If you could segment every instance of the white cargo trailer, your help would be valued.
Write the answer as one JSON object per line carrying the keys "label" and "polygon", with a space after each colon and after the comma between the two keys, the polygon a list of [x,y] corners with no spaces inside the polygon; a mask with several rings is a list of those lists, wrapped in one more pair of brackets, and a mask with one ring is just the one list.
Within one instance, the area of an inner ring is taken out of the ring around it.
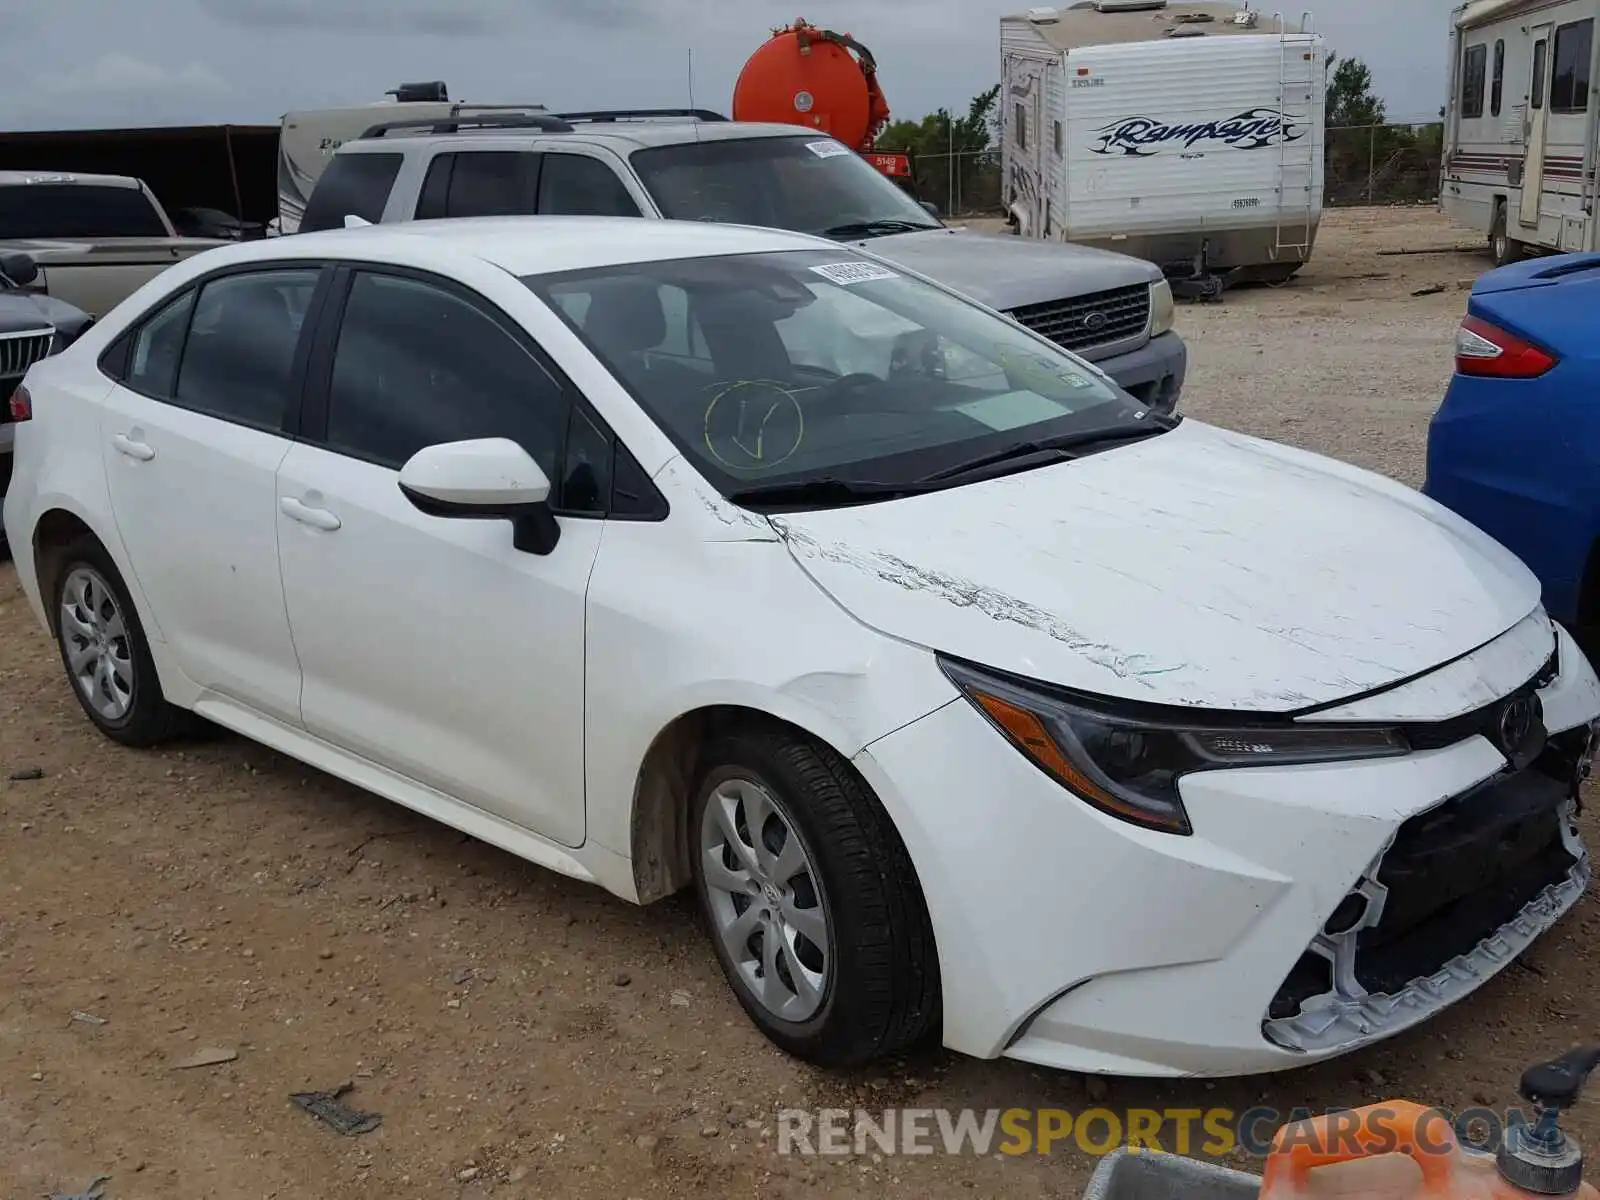
{"label": "white cargo trailer", "polygon": [[1600,41],[1594,35],[1600,0],[1474,0],[1453,11],[1451,34],[1451,88],[1446,120],[1440,204],[1454,222],[1486,234],[1496,261],[1503,266],[1528,252],[1593,250],[1600,246],[1600,230],[1595,219],[1597,147],[1600,143],[1600,104],[1595,101],[1595,85],[1600,82]]}
{"label": "white cargo trailer", "polygon": [[1226,3],[1168,3],[1164,0],[1085,0],[1068,8],[1039,8],[1002,18],[1002,198],[1017,233],[1097,246],[1142,257],[1163,266],[1176,282],[1188,278],[1204,294],[1232,281],[1289,279],[1311,255],[1322,211],[1327,66],[1325,45],[1305,13],[1290,30],[1282,18]]}

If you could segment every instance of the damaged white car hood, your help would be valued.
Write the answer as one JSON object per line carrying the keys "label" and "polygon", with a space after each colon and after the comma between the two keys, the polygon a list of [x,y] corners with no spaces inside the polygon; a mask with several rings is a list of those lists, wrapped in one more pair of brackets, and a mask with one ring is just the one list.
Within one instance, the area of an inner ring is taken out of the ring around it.
{"label": "damaged white car hood", "polygon": [[1164,435],[1069,462],[902,500],[771,517],[804,571],[855,617],[890,635],[1000,669],[1093,693],[1155,703],[1288,713],[1378,689],[1418,675],[1486,644],[1533,611],[1541,599],[1538,581],[1522,563],[1485,534],[1408,487],[1332,460],[1189,421]]}

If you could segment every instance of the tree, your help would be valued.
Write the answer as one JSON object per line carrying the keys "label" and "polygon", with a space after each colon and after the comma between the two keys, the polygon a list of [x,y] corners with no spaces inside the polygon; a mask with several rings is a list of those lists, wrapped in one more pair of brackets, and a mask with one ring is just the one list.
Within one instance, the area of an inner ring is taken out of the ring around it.
{"label": "tree", "polygon": [[904,120],[892,123],[877,140],[876,148],[882,151],[909,153],[915,162],[918,190],[925,198],[947,205],[952,199],[958,208],[988,207],[998,201],[998,165],[989,162],[988,152],[997,135],[999,84],[972,98],[965,116],[957,117],[944,107],[916,121]]}
{"label": "tree", "polygon": [[1328,79],[1326,93],[1327,125],[1333,127],[1377,126],[1385,123],[1386,109],[1384,101],[1373,93],[1371,71],[1361,59],[1350,57],[1342,59],[1331,53],[1328,59]]}

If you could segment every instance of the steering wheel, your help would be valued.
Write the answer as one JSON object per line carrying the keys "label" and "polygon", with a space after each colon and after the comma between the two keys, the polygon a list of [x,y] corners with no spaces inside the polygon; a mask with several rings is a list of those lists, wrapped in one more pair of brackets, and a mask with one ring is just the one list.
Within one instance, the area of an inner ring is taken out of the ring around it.
{"label": "steering wheel", "polygon": [[822,385],[808,403],[807,407],[827,408],[856,390],[868,386],[881,388],[884,384],[884,380],[877,376],[868,372],[855,372],[840,376]]}

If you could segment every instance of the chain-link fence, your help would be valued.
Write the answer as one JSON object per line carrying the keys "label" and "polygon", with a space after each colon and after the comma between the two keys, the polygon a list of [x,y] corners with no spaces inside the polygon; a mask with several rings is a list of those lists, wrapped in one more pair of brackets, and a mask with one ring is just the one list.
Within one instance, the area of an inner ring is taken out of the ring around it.
{"label": "chain-link fence", "polygon": [[1419,203],[1438,199],[1444,128],[1440,122],[1415,125],[1390,124],[1360,127],[1331,127],[1326,130],[1324,202],[1327,207]]}
{"label": "chain-link fence", "polygon": [[917,153],[913,159],[913,171],[919,199],[931,202],[946,216],[995,215],[1002,210],[1001,183],[1001,156],[998,147],[980,151],[951,153]]}
{"label": "chain-link fence", "polygon": [[[1437,200],[1443,140],[1442,123],[1394,124],[1357,127],[1331,127],[1326,130],[1324,204],[1329,207],[1418,203]],[[998,214],[1002,209],[1000,151],[994,148],[972,152],[915,154],[914,173],[919,197],[936,205],[942,214],[955,217]]]}

